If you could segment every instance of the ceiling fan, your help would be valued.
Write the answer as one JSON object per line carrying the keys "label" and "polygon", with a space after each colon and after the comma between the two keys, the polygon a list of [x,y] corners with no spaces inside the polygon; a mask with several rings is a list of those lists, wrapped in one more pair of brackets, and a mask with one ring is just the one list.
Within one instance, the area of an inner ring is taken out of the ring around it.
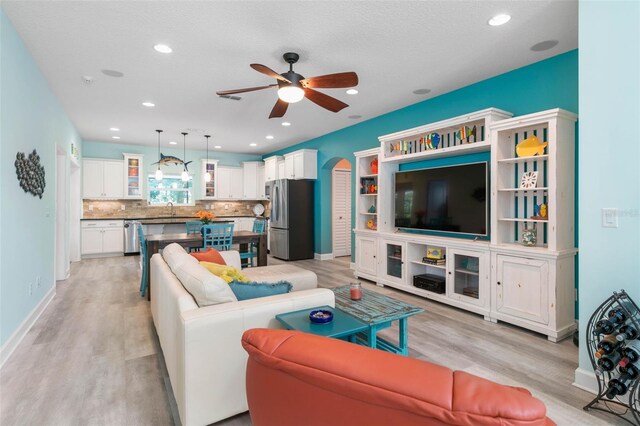
{"label": "ceiling fan", "polygon": [[278,99],[268,118],[278,118],[284,116],[289,104],[298,102],[305,97],[316,104],[333,112],[338,112],[349,105],[337,99],[315,90],[317,88],[346,88],[356,86],[359,78],[355,72],[345,72],[307,78],[293,71],[293,64],[299,60],[299,54],[291,52],[283,54],[284,61],[289,63],[289,71],[279,74],[262,64],[249,64],[254,70],[276,79],[278,83],[265,86],[215,92],[220,96],[227,96],[232,94],[241,93],[265,89],[274,87],[278,87]]}

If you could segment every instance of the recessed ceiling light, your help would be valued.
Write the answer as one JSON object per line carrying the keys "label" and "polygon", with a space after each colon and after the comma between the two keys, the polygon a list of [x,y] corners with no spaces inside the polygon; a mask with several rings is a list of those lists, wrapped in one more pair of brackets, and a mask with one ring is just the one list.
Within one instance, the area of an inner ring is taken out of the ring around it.
{"label": "recessed ceiling light", "polygon": [[120,139],[120,136],[112,136],[112,139]]}
{"label": "recessed ceiling light", "polygon": [[258,145],[255,143],[250,143],[251,148],[252,147],[256,147]]}
{"label": "recessed ceiling light", "polygon": [[124,75],[122,72],[114,70],[106,69],[101,70],[101,72],[105,75],[112,77],[117,77],[115,78],[123,77]]}
{"label": "recessed ceiling light", "polygon": [[359,119],[363,117],[360,115],[349,115],[348,118],[353,119]]}
{"label": "recessed ceiling light", "polygon": [[427,94],[431,92],[431,90],[426,88],[421,88],[423,89],[418,89],[411,92],[417,95],[422,95]]}
{"label": "recessed ceiling light", "polygon": [[216,149],[220,149],[223,148],[219,145],[215,145],[214,148]]}
{"label": "recessed ceiling light", "polygon": [[510,21],[511,17],[510,15],[504,14],[500,14],[491,18],[487,23],[491,26],[499,26],[504,24]]}
{"label": "recessed ceiling light", "polygon": [[151,102],[143,102],[142,105],[146,107],[155,107],[155,104]]}
{"label": "recessed ceiling light", "polygon": [[547,40],[536,44],[529,49],[536,52],[548,50],[554,47],[559,44],[558,40]]}
{"label": "recessed ceiling light", "polygon": [[178,143],[174,141],[169,141],[169,144],[174,145],[176,145]]}
{"label": "recessed ceiling light", "polygon": [[172,52],[172,48],[167,45],[161,44],[157,44],[153,46],[154,50],[161,53],[170,53]]}
{"label": "recessed ceiling light", "polygon": [[115,127],[111,127],[110,130],[110,131],[114,131],[115,132],[120,131],[120,129]]}
{"label": "recessed ceiling light", "polygon": [[275,137],[271,135],[267,135],[266,138],[266,139],[271,140],[275,139],[273,138]]}
{"label": "recessed ceiling light", "polygon": [[359,93],[358,90],[354,89],[349,89],[345,92],[350,95],[354,95]]}
{"label": "recessed ceiling light", "polygon": [[291,126],[291,123],[289,122],[282,122],[281,125],[287,127],[287,126]]}

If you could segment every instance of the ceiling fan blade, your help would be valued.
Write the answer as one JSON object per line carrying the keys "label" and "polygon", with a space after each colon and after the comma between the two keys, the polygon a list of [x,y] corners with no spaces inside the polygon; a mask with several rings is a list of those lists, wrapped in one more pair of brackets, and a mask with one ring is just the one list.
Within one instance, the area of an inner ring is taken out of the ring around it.
{"label": "ceiling fan blade", "polygon": [[271,69],[261,64],[250,64],[251,68],[259,72],[271,77],[278,79],[278,80],[286,82],[291,83],[289,80],[277,73]]}
{"label": "ceiling fan blade", "polygon": [[278,86],[278,84],[271,84],[271,85],[256,87],[247,88],[234,90],[220,91],[216,92],[217,95],[221,96],[239,93],[241,93],[260,90]]}
{"label": "ceiling fan blade", "polygon": [[286,102],[278,98],[278,99],[269,116],[269,118],[279,118],[283,116],[286,112],[289,104]]}
{"label": "ceiling fan blade", "polygon": [[356,86],[358,83],[358,75],[354,72],[344,72],[308,78],[300,81],[302,86],[308,88],[344,88]]}
{"label": "ceiling fan blade", "polygon": [[311,101],[324,108],[329,110],[333,112],[337,112],[348,106],[347,104],[337,99],[320,92],[314,90],[309,88],[304,88],[305,96]]}

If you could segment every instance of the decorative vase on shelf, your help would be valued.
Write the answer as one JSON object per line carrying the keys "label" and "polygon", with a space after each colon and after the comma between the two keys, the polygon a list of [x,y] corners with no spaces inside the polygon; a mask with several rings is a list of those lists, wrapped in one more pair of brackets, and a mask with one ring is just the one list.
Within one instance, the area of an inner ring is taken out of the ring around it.
{"label": "decorative vase on shelf", "polygon": [[378,174],[378,160],[376,157],[375,159],[371,161],[371,173],[374,174]]}
{"label": "decorative vase on shelf", "polygon": [[537,243],[537,230],[534,223],[533,227],[529,228],[525,222],[521,235],[521,241],[522,245],[527,246],[535,246]]}

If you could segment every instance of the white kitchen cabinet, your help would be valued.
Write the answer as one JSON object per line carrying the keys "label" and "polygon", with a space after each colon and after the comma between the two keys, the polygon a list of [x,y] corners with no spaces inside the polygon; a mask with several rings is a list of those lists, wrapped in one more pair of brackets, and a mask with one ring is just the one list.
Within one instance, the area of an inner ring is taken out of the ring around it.
{"label": "white kitchen cabinet", "polygon": [[119,254],[124,253],[124,234],[123,227],[124,225],[122,220],[93,220],[89,221],[82,221],[81,228],[82,249],[81,252],[82,255]]}
{"label": "white kitchen cabinet", "polygon": [[257,172],[256,184],[257,192],[257,199],[262,200],[266,199],[266,193],[265,186],[266,182],[265,177],[265,165],[258,165]]}
{"label": "white kitchen cabinet", "polygon": [[284,158],[285,177],[288,179],[317,179],[317,150],[305,149],[300,150],[285,154]]}
{"label": "white kitchen cabinet", "polygon": [[123,154],[124,158],[123,197],[129,199],[142,199],[144,193],[143,189],[144,183],[144,166],[143,155],[137,154],[130,154],[127,153]]}
{"label": "white kitchen cabinet", "polygon": [[243,199],[257,199],[258,193],[257,183],[258,179],[258,162],[242,162],[243,182]]}
{"label": "white kitchen cabinet", "polygon": [[243,169],[239,167],[219,166],[218,169],[218,179],[217,188],[218,192],[217,199],[243,199]]}
{"label": "white kitchen cabinet", "polygon": [[124,197],[124,165],[123,161],[115,160],[89,159],[83,159],[83,198],[89,198],[96,199],[103,198],[120,199]]}
{"label": "white kitchen cabinet", "polygon": [[279,179],[279,174],[278,165],[282,160],[282,156],[272,156],[264,160],[265,170],[265,181],[271,181]]}
{"label": "white kitchen cabinet", "polygon": [[278,169],[277,175],[277,179],[286,179],[285,164],[285,163],[284,159],[277,161],[277,171]]}
{"label": "white kitchen cabinet", "polygon": [[234,231],[252,231],[253,227],[254,218],[250,217],[237,217],[239,218],[234,218]]}
{"label": "white kitchen cabinet", "polygon": [[[216,198],[217,194],[218,180],[218,160],[210,160],[203,159],[201,162],[201,199],[212,199]],[[211,178],[208,182],[205,179],[205,171],[208,172]]]}

